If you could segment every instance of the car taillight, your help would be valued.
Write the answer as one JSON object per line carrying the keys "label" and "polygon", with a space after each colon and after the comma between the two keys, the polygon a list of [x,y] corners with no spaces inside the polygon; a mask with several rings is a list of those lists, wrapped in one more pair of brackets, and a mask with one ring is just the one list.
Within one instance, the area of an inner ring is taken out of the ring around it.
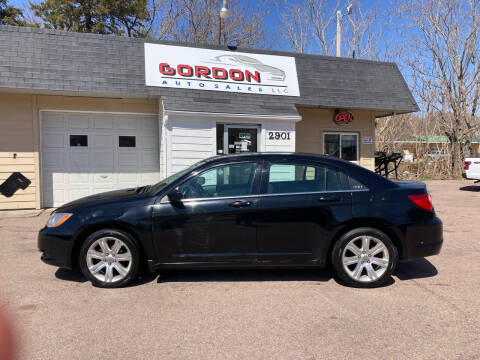
{"label": "car taillight", "polygon": [[464,170],[469,170],[469,166],[471,165],[471,161],[464,161]]}
{"label": "car taillight", "polygon": [[410,194],[412,195],[408,195],[409,199],[416,205],[428,211],[432,211],[433,207],[431,199],[431,196],[428,194]]}

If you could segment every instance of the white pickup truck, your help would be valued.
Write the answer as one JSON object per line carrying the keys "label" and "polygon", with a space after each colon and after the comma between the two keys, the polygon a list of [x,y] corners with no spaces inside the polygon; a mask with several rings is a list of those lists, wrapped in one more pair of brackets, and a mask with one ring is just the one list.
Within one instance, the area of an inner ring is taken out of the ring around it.
{"label": "white pickup truck", "polygon": [[464,166],[463,177],[470,180],[478,180],[475,182],[480,182],[480,157],[476,157],[478,158],[466,158],[464,162]]}

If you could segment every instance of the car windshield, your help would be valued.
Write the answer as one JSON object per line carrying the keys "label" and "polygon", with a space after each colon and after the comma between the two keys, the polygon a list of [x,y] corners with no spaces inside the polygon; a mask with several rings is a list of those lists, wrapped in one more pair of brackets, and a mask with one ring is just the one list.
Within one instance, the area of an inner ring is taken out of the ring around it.
{"label": "car windshield", "polygon": [[199,166],[205,163],[204,159],[194,164],[189,167],[174,174],[164,179],[148,188],[148,194],[153,195],[166,186],[167,186],[173,182],[194,169]]}

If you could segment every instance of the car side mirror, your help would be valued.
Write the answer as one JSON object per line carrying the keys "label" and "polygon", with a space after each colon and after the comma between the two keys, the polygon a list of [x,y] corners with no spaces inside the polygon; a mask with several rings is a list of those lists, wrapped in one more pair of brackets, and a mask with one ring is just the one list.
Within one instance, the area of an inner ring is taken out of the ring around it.
{"label": "car side mirror", "polygon": [[170,202],[174,204],[178,204],[181,203],[182,195],[178,189],[172,189],[167,195],[168,198]]}

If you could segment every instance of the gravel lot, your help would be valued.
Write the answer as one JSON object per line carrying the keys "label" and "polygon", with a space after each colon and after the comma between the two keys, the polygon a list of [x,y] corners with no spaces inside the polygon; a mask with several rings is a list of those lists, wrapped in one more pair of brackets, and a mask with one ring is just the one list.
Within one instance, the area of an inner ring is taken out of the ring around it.
{"label": "gravel lot", "polygon": [[387,286],[377,289],[353,289],[339,285],[328,270],[209,271],[171,272],[145,278],[129,288],[109,290],[94,288],[76,272],[60,270],[42,263],[36,248],[36,235],[48,217],[47,212],[37,217],[0,219],[0,301],[15,321],[23,359],[108,359],[298,359],[353,358],[480,359],[480,187],[461,181],[433,181],[428,183],[438,215],[444,222],[445,243],[441,255],[400,265],[395,275]]}

